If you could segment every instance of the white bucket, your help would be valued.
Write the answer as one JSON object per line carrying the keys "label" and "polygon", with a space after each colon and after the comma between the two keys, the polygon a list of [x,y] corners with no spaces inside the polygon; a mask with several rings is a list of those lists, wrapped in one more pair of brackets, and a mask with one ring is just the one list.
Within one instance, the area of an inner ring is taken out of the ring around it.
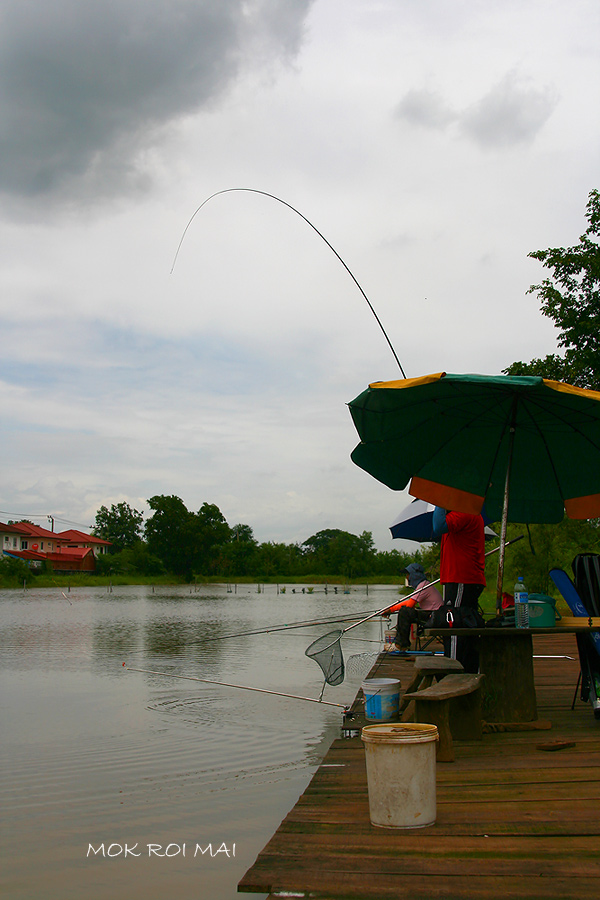
{"label": "white bucket", "polygon": [[399,698],[400,680],[391,678],[374,678],[365,680],[362,684],[365,701],[365,717],[370,720],[382,722],[395,720],[399,711]]}
{"label": "white bucket", "polygon": [[408,723],[404,724],[372,725],[363,727],[361,736],[365,746],[370,818],[371,823],[376,826],[394,828],[419,828],[434,824],[436,819],[436,743],[438,739],[437,727],[429,724]]}
{"label": "white bucket", "polygon": [[385,629],[384,636],[384,651],[391,651],[395,650],[395,646],[396,630],[395,628]]}

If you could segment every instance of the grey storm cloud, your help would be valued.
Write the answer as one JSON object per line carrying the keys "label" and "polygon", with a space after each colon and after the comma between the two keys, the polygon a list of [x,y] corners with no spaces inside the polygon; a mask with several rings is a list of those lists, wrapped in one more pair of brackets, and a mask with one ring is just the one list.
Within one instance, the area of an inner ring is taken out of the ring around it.
{"label": "grey storm cloud", "polygon": [[539,89],[525,85],[510,72],[502,81],[491,89],[485,96],[461,117],[461,125],[463,132],[484,148],[508,147],[532,141],[551,115],[558,101],[558,97],[553,89],[547,87]]}
{"label": "grey storm cloud", "polygon": [[414,89],[406,93],[395,109],[395,118],[426,129],[442,131],[455,124],[458,131],[485,149],[504,148],[532,141],[551,115],[558,101],[557,93],[550,87],[536,88],[528,85],[511,72],[476,102],[463,111],[454,111],[439,94],[427,89]]}
{"label": "grey storm cloud", "polygon": [[304,20],[312,3],[292,0],[75,0],[0,0],[0,191],[21,197],[38,196],[67,189],[75,180],[94,171],[133,174],[135,153],[171,120],[213,105],[248,67],[262,67],[294,57],[302,40]]}
{"label": "grey storm cloud", "polygon": [[438,93],[425,89],[420,90],[412,90],[407,93],[396,108],[396,116],[414,125],[432,129],[443,129],[456,118],[456,114],[448,107],[443,99]]}

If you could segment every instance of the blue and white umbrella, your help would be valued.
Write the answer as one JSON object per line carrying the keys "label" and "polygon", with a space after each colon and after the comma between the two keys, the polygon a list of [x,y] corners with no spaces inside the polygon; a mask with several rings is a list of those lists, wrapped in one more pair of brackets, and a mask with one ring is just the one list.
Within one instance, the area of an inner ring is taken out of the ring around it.
{"label": "blue and white umbrella", "polygon": [[[433,542],[433,512],[435,508],[434,504],[416,498],[404,509],[390,527],[392,538],[396,538],[421,542]],[[485,514],[483,514],[485,525],[485,539],[489,540],[498,536],[487,524]]]}

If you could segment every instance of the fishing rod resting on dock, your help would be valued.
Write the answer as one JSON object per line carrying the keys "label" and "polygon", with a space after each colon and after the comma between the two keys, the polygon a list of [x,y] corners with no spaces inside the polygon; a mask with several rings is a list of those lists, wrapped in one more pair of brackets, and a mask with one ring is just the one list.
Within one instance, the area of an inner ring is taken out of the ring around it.
{"label": "fishing rod resting on dock", "polygon": [[348,707],[343,704],[336,703],[319,699],[259,688],[249,686],[230,683],[188,675],[181,675],[146,669],[130,667],[123,663],[123,667],[128,671],[184,680],[190,680],[210,684],[268,694],[317,703],[324,705],[340,708],[346,712]]}

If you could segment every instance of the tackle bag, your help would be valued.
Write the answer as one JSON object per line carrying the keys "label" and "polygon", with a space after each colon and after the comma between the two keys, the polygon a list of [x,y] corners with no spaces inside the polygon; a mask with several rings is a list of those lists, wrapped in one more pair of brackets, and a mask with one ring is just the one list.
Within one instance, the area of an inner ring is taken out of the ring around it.
{"label": "tackle bag", "polygon": [[437,609],[433,613],[431,622],[428,627],[441,628],[472,628],[483,627],[486,623],[478,609],[470,607],[455,607],[444,604]]}

